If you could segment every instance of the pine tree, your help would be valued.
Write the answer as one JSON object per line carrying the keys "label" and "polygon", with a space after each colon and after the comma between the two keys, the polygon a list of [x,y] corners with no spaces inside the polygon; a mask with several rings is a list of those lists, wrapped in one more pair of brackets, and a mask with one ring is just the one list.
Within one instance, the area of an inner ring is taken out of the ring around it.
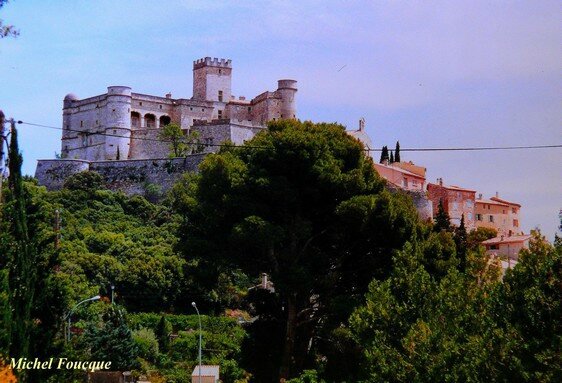
{"label": "pine tree", "polygon": [[394,158],[395,162],[401,162],[400,155],[400,146],[399,141],[397,141],[395,151]]}
{"label": "pine tree", "polygon": [[391,163],[391,164],[395,162],[395,160],[394,155],[392,151],[390,151],[390,158],[389,163]]}
{"label": "pine tree", "polygon": [[460,266],[461,270],[464,270],[466,266],[466,259],[467,255],[468,243],[467,239],[468,237],[467,232],[465,226],[464,214],[462,214],[460,224],[456,229],[455,227],[454,236],[454,240],[456,245],[456,249],[457,255],[460,261]]}
{"label": "pine tree", "polygon": [[443,230],[448,231],[452,230],[451,229],[450,218],[447,212],[445,211],[442,199],[440,199],[438,207],[438,211],[436,216],[435,218],[434,231],[439,232]]}
{"label": "pine tree", "polygon": [[389,160],[389,154],[387,146],[383,146],[382,148],[380,162],[381,164],[385,162],[385,160]]}

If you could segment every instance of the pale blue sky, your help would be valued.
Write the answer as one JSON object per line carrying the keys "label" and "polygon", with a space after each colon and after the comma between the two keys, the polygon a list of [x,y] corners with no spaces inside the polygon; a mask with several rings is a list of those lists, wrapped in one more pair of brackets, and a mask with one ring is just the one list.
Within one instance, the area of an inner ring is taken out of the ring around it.
{"label": "pale blue sky", "polygon": [[[561,124],[562,66],[562,27],[559,1],[445,1],[441,2],[357,1],[59,1],[13,0],[0,11],[0,18],[20,28],[20,38],[0,40],[0,107],[10,117],[34,123],[62,126],[62,98],[70,91],[83,98],[104,93],[108,85],[130,85],[136,92],[161,95],[171,91],[175,97],[189,98],[192,94],[192,61],[206,55],[233,59],[233,94],[252,97],[265,90],[275,90],[277,79],[293,78],[299,81],[298,117],[315,121],[337,121],[353,129],[362,116],[376,146],[390,145],[400,140],[402,147],[479,146],[562,144]],[[428,168],[428,182],[442,176],[445,182],[475,189],[490,198],[497,190],[502,197],[523,204],[523,230],[539,227],[552,239],[562,203],[562,149],[524,151],[403,153],[402,157]],[[25,172],[33,175],[37,158],[52,158],[60,149],[60,131],[20,126]]]}

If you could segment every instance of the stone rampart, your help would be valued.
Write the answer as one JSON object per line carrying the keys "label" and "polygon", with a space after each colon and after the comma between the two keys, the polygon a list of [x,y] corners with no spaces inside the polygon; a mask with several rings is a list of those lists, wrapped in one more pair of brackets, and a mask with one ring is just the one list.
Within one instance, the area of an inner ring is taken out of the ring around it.
{"label": "stone rampart", "polygon": [[101,161],[91,162],[80,160],[68,160],[64,159],[50,160],[39,160],[35,176],[38,180],[40,185],[46,186],[48,190],[60,190],[67,178],[74,174],[84,171],[94,171],[100,174],[105,181],[109,189],[122,191],[128,195],[138,194],[146,195],[149,188],[154,186],[163,193],[170,189],[177,180],[186,172],[194,172],[198,170],[198,166],[206,154],[194,154],[184,158],[162,159],[128,160]]}

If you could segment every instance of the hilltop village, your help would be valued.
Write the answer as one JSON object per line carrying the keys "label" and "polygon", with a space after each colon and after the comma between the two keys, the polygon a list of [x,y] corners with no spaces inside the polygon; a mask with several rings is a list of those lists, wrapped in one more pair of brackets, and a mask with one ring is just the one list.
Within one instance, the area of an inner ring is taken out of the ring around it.
{"label": "hilltop village", "polygon": [[[35,175],[40,184],[54,190],[59,189],[70,175],[87,170],[98,172],[113,188],[129,194],[144,194],[152,184],[165,191],[185,172],[195,170],[206,154],[218,151],[219,145],[228,142],[240,146],[266,127],[268,121],[297,118],[296,98],[297,81],[290,79],[279,79],[276,91],[266,91],[250,99],[232,94],[232,60],[206,57],[193,62],[193,96],[189,98],[174,98],[170,93],[160,96],[135,93],[128,86],[109,86],[104,94],[82,99],[72,93],[66,95],[63,102],[61,158],[38,161]],[[498,236],[483,242],[490,255],[503,257],[506,268],[516,261],[519,250],[527,247],[530,237],[522,232],[520,226],[520,204],[500,198],[498,194],[488,199],[469,188],[445,184],[440,177],[436,183],[426,183],[426,168],[400,160],[397,153],[397,159],[375,161],[374,165],[380,176],[384,178],[391,189],[404,191],[411,195],[421,218],[427,220],[435,218],[441,205],[450,218],[453,225],[460,225],[462,219],[467,231],[483,227],[497,230]],[[161,139],[160,133],[163,127],[172,123],[179,125],[185,135],[196,133],[202,148],[201,152],[180,158],[170,158],[169,143]],[[361,119],[357,130],[347,131],[350,135],[362,142],[366,149],[374,149],[372,141],[365,131],[365,120]]]}

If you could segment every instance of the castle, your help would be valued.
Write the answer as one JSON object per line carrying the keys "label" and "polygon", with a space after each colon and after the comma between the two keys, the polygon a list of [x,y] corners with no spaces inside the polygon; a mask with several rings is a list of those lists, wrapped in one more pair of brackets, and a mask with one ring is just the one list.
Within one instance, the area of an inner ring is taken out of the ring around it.
{"label": "castle", "polygon": [[244,96],[236,98],[231,92],[232,65],[231,60],[206,57],[193,62],[193,97],[189,99],[180,98],[174,99],[170,93],[163,97],[134,93],[129,86],[110,86],[105,94],[84,99],[80,99],[72,93],[64,97],[62,146],[61,153],[63,158],[80,159],[91,161],[126,159],[162,158],[169,156],[169,146],[158,137],[161,127],[170,123],[177,123],[185,132],[195,131],[199,132],[199,140],[210,147],[228,140],[236,144],[241,144],[255,135],[269,120],[296,118],[296,80],[279,80],[277,90],[273,92],[266,91],[248,101]]}
{"label": "castle", "polygon": [[[232,77],[232,60],[206,57],[193,62],[193,96],[189,98],[174,98],[168,93],[164,97],[134,93],[128,86],[109,86],[105,94],[82,99],[71,93],[65,96],[63,104],[63,128],[60,159],[38,161],[36,176],[41,184],[51,189],[60,189],[65,178],[79,171],[92,170],[100,172],[111,182],[117,182],[128,172],[140,171],[142,160],[151,160],[155,164],[180,163],[170,159],[170,143],[162,139],[160,133],[163,126],[172,123],[179,125],[185,134],[196,132],[198,142],[203,144],[203,154],[219,150],[217,144],[228,142],[241,145],[265,128],[268,121],[296,118],[296,81],[288,79],[278,80],[277,90],[264,92],[250,100],[232,95],[231,83]],[[197,156],[184,160],[178,172],[195,170],[199,161]],[[129,170],[116,178],[107,173],[113,173],[120,168]],[[153,179],[149,173],[139,178],[160,183],[162,179]],[[138,179],[139,174],[130,176]],[[128,192],[138,192],[137,188]]]}

